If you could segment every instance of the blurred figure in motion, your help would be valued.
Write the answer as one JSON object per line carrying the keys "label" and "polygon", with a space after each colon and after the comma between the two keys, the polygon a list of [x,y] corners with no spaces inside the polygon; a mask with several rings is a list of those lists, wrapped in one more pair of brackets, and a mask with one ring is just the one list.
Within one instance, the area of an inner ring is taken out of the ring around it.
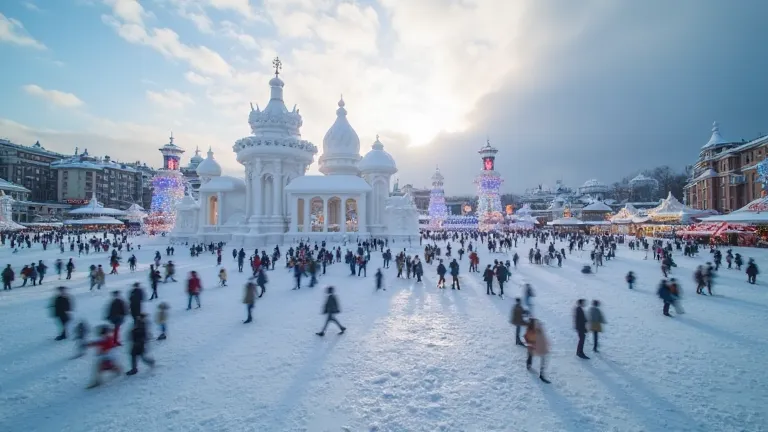
{"label": "blurred figure in motion", "polygon": [[748,262],[746,270],[746,274],[748,275],[748,281],[751,285],[756,283],[756,278],[759,273],[757,266],[755,263],[753,258],[750,258]]}
{"label": "blurred figure in motion", "polygon": [[121,373],[121,368],[116,362],[110,351],[115,347],[114,338],[108,326],[100,326],[98,332],[101,338],[96,341],[88,343],[88,346],[97,347],[97,355],[94,370],[93,380],[87,388],[89,389],[97,387],[102,384],[101,373],[107,371],[113,371],[116,375]]}
{"label": "blurred figure in motion", "polygon": [[528,326],[525,335],[525,339],[527,344],[528,354],[526,362],[527,369],[530,371],[532,369],[533,357],[538,355],[541,359],[539,377],[542,382],[549,384],[551,382],[545,378],[543,374],[546,362],[546,357],[549,352],[549,343],[538,320],[531,318],[528,323]]}
{"label": "blurred figure in motion", "polygon": [[66,287],[61,286],[57,288],[59,293],[54,299],[52,305],[52,315],[59,321],[61,328],[61,333],[54,339],[59,341],[67,338],[66,329],[67,331],[67,324],[70,320],[70,315],[72,311],[72,303],[69,296],[66,291]]}
{"label": "blurred figure in motion", "polygon": [[146,314],[142,313],[138,317],[134,322],[134,326],[130,334],[132,344],[131,349],[131,369],[125,374],[129,376],[134,375],[138,372],[137,364],[139,357],[143,362],[153,368],[156,362],[152,359],[146,356],[146,343],[149,337],[149,336],[146,326]]}
{"label": "blurred figure in motion", "polygon": [[168,337],[166,335],[168,315],[169,305],[165,302],[163,302],[158,305],[158,310],[156,314],[155,322],[158,326],[161,332],[157,339],[158,340],[164,340]]}
{"label": "blurred figure in motion", "polygon": [[327,315],[327,319],[323,328],[320,332],[316,333],[319,336],[324,336],[325,332],[329,323],[333,322],[341,329],[339,334],[343,334],[345,332],[346,328],[339,323],[336,319],[334,315],[340,313],[340,308],[336,297],[334,293],[334,287],[330,285],[327,289],[328,296],[323,310],[323,314]]}

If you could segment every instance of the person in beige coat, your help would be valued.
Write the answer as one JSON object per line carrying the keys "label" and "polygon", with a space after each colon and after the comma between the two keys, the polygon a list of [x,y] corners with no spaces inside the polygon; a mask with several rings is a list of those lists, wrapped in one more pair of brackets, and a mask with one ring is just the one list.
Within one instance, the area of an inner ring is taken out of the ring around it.
{"label": "person in beige coat", "polygon": [[588,316],[590,329],[593,333],[594,344],[593,345],[593,352],[598,353],[598,336],[601,331],[602,333],[602,325],[606,323],[600,307],[600,300],[593,300],[592,305],[588,312]]}
{"label": "person in beige coat", "polygon": [[549,342],[539,321],[531,317],[528,322],[528,326],[524,337],[527,343],[528,355],[526,363],[528,370],[531,370],[533,358],[533,356],[537,356],[541,358],[541,361],[539,377],[541,381],[547,384],[551,382],[544,377],[543,372],[545,368],[546,358],[549,352]]}
{"label": "person in beige coat", "polygon": [[253,280],[254,279],[249,279],[245,286],[245,291],[243,303],[246,304],[248,316],[244,323],[248,323],[252,322],[252,310],[254,306],[256,295],[256,285]]}

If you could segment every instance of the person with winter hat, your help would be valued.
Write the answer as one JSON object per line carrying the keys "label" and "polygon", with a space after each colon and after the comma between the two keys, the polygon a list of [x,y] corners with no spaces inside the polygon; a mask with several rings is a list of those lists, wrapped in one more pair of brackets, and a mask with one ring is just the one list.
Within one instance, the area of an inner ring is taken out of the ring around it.
{"label": "person with winter hat", "polygon": [[334,322],[340,329],[340,333],[338,334],[343,334],[345,332],[346,328],[339,323],[335,317],[335,315],[341,312],[337,299],[334,293],[334,287],[330,285],[327,289],[328,294],[325,305],[324,304],[323,314],[327,315],[327,318],[323,328],[321,331],[316,333],[319,336],[324,336],[326,328],[330,322]]}
{"label": "person with winter hat", "polygon": [[593,333],[593,352],[598,353],[598,336],[602,329],[602,325],[606,323],[600,307],[600,300],[593,300],[592,305],[588,312],[590,328]]}
{"label": "person with winter hat", "polygon": [[545,378],[543,374],[546,362],[546,357],[549,352],[549,342],[539,321],[533,318],[528,321],[528,326],[525,335],[525,339],[527,344],[528,354],[526,362],[527,369],[531,371],[532,365],[533,357],[537,356],[541,358],[539,377],[542,382],[549,384],[551,382]]}

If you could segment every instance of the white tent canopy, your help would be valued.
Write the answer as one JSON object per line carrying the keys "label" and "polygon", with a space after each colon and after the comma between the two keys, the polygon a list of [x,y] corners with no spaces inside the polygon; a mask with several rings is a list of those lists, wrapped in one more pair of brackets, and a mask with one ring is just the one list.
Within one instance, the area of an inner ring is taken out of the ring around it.
{"label": "white tent canopy", "polygon": [[761,197],[751,202],[740,209],[729,214],[712,216],[701,219],[705,222],[725,222],[751,224],[768,223],[768,197]]}
{"label": "white tent canopy", "polygon": [[577,226],[584,225],[584,222],[577,218],[573,217],[564,217],[548,222],[548,225],[553,226]]}
{"label": "white tent canopy", "polygon": [[91,199],[87,205],[78,208],[70,211],[69,210],[68,214],[73,215],[96,215],[117,216],[121,216],[125,215],[125,212],[121,210],[106,207],[98,201],[94,192]]}
{"label": "white tent canopy", "polygon": [[125,211],[125,215],[128,220],[132,222],[136,222],[141,223],[148,215],[142,206],[134,203]]}
{"label": "white tent canopy", "polygon": [[99,217],[80,219],[67,220],[63,223],[66,225],[125,225],[122,221],[111,217],[105,216],[101,216]]}
{"label": "white tent canopy", "polygon": [[619,224],[642,223],[648,221],[648,217],[641,216],[639,210],[629,203],[615,215],[610,218],[611,223]]}
{"label": "white tent canopy", "polygon": [[657,207],[648,210],[647,214],[652,221],[657,221],[661,219],[677,219],[681,223],[685,224],[690,222],[691,218],[701,218],[712,214],[712,211],[708,210],[699,210],[686,206],[674,197],[670,192],[667,198],[663,200]]}
{"label": "white tent canopy", "polygon": [[25,229],[25,227],[15,222],[11,221],[0,220],[0,231],[16,231],[18,230]]}

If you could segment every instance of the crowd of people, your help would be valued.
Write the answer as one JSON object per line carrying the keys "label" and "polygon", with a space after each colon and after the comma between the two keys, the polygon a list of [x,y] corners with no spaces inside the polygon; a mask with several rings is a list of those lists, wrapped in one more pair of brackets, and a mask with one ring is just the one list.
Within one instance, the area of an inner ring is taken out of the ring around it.
{"label": "crowd of people", "polygon": [[[289,247],[285,254],[285,269],[293,274],[293,290],[301,290],[303,278],[309,278],[308,289],[316,286],[329,266],[345,264],[349,269],[349,276],[365,278],[374,253],[380,253],[382,265],[374,273],[376,291],[385,289],[383,270],[389,269],[393,260],[396,268],[395,279],[414,279],[421,284],[426,270],[433,268],[437,289],[447,289],[449,274],[451,289],[461,291],[461,266],[466,256],[470,273],[479,273],[486,286],[486,294],[503,299],[519,261],[517,242],[534,244],[528,250],[529,265],[561,266],[567,255],[588,250],[591,264],[583,273],[592,273],[618,256],[618,246],[626,243],[629,250],[642,250],[660,263],[662,277],[657,293],[662,302],[662,315],[671,316],[670,307],[678,314],[684,313],[681,303],[682,293],[679,281],[669,275],[677,265],[672,257],[676,251],[689,258],[700,254],[700,245],[691,241],[630,238],[620,235],[589,236],[582,233],[559,233],[544,231],[502,233],[466,232],[434,232],[424,231],[420,239],[421,252],[408,247],[393,253],[387,239],[371,239],[340,245],[303,241]],[[121,290],[113,290],[101,324],[91,332],[85,319],[79,319],[72,331],[76,346],[76,357],[82,357],[88,348],[95,348],[97,355],[91,387],[100,385],[103,372],[123,372],[112,351],[121,345],[121,330],[129,314],[133,322],[129,333],[131,368],[126,372],[129,376],[137,373],[139,360],[152,367],[155,361],[147,355],[147,345],[152,338],[145,303],[158,301],[153,315],[159,334],[155,340],[162,341],[168,338],[169,302],[159,302],[158,284],[176,282],[175,248],[171,244],[165,248],[165,263],[160,251],[155,251],[154,259],[147,272],[147,281],[151,294],[148,299],[141,283],[133,282],[124,301]],[[53,231],[44,233],[0,235],[0,243],[9,245],[15,251],[22,247],[31,248],[38,243],[44,250],[51,244],[58,245],[60,251],[77,251],[78,256],[103,253],[111,269],[108,275],[117,275],[124,252],[132,254],[127,259],[130,273],[137,272],[137,261],[131,233],[107,232],[99,235]],[[542,382],[549,383],[545,375],[546,359],[551,347],[544,328],[533,307],[534,287],[524,283],[521,296],[515,299],[510,321],[516,329],[515,344],[527,348],[526,366],[531,370],[534,356],[541,358],[539,376]],[[244,286],[243,303],[246,309],[246,324],[254,322],[253,311],[257,299],[264,297],[269,279],[266,272],[274,270],[283,255],[278,245],[271,251],[255,249],[252,254],[243,248],[232,248],[232,258],[239,273],[245,272],[247,262],[250,273]],[[574,328],[578,336],[576,354],[580,359],[590,359],[583,351],[587,334],[592,333],[593,352],[599,352],[599,335],[606,323],[598,298],[585,313],[586,299],[575,299]],[[15,270],[9,263],[1,274],[5,290],[42,284],[50,267],[40,259]],[[56,340],[68,339],[75,306],[66,286],[59,286],[51,305],[51,313],[61,328]],[[709,249],[713,259],[695,270],[693,277],[699,295],[713,295],[713,283],[722,266],[722,251],[713,247]],[[216,259],[220,287],[227,287],[227,268],[222,262],[225,243],[185,244],[194,259],[210,254]],[[317,335],[323,337],[330,323],[334,323],[342,334],[347,330],[337,319],[342,310],[334,286],[327,286],[323,312],[325,323]],[[186,309],[201,308],[202,279],[194,269],[184,281],[187,298]],[[92,264],[87,273],[91,290],[100,290],[105,286],[107,275],[101,264]],[[66,260],[58,258],[52,263],[59,280],[70,280],[76,268],[73,257]],[[728,270],[741,271],[745,260],[729,248],[724,255]],[[485,246],[490,256],[502,256],[509,259],[494,259],[481,270],[478,249]],[[749,258],[745,270],[749,284],[754,284],[759,273],[755,261]],[[631,271],[626,276],[627,285],[633,290],[636,281],[635,272]],[[94,340],[87,339],[91,333],[97,336]],[[21,282],[15,285],[17,271]],[[566,244],[558,249],[556,241]]]}

